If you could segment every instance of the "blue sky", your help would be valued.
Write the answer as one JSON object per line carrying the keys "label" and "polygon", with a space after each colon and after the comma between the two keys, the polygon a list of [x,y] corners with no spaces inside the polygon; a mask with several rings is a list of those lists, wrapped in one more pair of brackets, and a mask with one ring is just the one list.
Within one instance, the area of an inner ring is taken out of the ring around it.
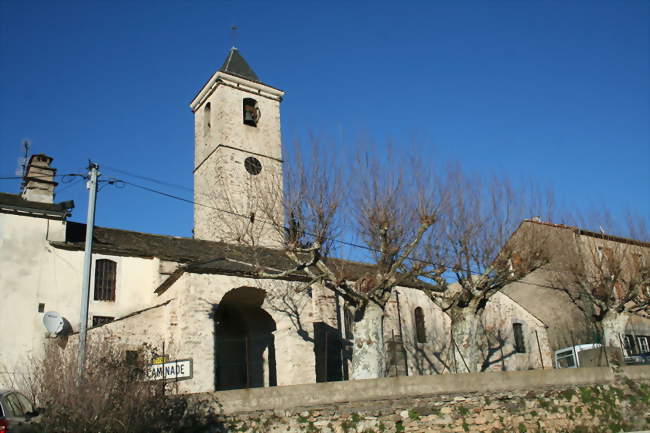
{"label": "blue sky", "polygon": [[[338,153],[352,157],[352,143],[361,137],[372,140],[374,151],[385,152],[387,144],[433,165],[460,160],[470,172],[497,173],[555,188],[560,203],[570,209],[608,208],[616,214],[628,210],[650,221],[649,1],[573,1],[391,2],[173,1],[0,1],[0,177],[14,175],[22,138],[30,138],[33,152],[52,155],[60,174],[83,172],[89,158],[101,165],[104,176],[128,179],[186,198],[192,197],[193,121],[188,101],[220,65],[232,44],[230,26],[238,25],[237,47],[263,81],[288,92],[282,106],[283,140],[288,143],[311,134],[334,141]],[[146,232],[190,236],[193,206],[129,187],[105,186],[99,194],[96,224]],[[77,205],[72,220],[84,221],[87,192],[81,182],[60,185],[57,200],[74,199]],[[0,192],[18,192],[18,181],[0,180]],[[125,175],[115,169],[181,186],[154,184]]]}

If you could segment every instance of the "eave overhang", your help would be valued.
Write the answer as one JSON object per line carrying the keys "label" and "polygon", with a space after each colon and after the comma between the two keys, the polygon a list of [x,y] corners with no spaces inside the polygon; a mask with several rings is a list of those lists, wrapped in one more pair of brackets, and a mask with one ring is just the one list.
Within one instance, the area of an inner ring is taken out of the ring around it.
{"label": "eave overhang", "polygon": [[248,80],[222,71],[216,71],[213,75],[196,95],[190,103],[190,107],[194,113],[216,89],[220,85],[224,85],[236,88],[240,90],[244,91],[273,100],[282,101],[285,92],[265,84]]}

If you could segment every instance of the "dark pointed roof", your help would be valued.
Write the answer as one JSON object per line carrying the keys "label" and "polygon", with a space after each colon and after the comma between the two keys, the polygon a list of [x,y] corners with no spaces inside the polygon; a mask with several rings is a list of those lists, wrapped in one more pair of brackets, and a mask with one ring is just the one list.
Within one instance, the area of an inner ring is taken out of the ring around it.
{"label": "dark pointed roof", "polygon": [[230,51],[219,71],[238,76],[253,81],[260,82],[259,78],[234,46]]}

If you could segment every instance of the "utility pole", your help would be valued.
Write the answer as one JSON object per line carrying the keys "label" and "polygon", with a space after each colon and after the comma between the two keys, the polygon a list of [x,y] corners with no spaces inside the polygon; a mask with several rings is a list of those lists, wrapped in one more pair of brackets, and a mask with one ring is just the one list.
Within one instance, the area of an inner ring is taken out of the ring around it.
{"label": "utility pole", "polygon": [[86,341],[88,317],[89,294],[90,288],[90,275],[92,264],[92,245],[97,188],[97,179],[100,174],[98,170],[99,166],[89,161],[89,178],[87,185],[89,192],[88,210],[87,214],[84,259],[82,281],[82,292],[80,320],[79,342],[78,363],[78,383],[80,383],[85,364],[86,350]]}

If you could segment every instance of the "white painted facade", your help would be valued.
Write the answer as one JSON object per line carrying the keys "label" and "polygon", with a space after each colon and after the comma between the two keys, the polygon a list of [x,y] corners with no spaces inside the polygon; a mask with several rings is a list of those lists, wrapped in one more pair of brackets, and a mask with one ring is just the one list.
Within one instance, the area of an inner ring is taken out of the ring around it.
{"label": "white painted facade", "polygon": [[[79,329],[81,297],[81,276],[83,261],[83,251],[68,251],[53,247],[49,241],[61,241],[65,236],[65,222],[24,215],[15,215],[0,213],[0,288],[2,295],[0,306],[0,316],[4,326],[0,338],[2,368],[11,371],[20,371],[30,356],[40,356],[47,334],[42,322],[43,312],[56,311],[68,321],[75,332]],[[109,258],[117,263],[116,302],[93,300],[94,275],[91,275],[91,300],[89,306],[89,326],[94,316],[119,317],[151,305],[153,294],[149,289],[159,280],[157,260],[132,257],[110,257],[94,254],[93,261],[103,258]]]}

